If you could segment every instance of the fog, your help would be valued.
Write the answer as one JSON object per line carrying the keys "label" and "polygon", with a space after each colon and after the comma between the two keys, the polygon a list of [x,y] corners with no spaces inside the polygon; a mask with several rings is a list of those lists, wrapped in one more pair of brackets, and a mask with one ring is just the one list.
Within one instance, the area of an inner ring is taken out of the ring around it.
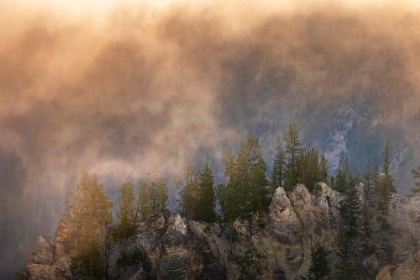
{"label": "fog", "polygon": [[[98,6],[94,1],[54,2],[4,1],[0,6],[0,191],[0,278],[6,278],[25,264],[29,248],[41,233],[53,234],[59,214],[63,211],[67,190],[72,188],[83,170],[97,174],[109,193],[115,194],[126,179],[137,183],[156,164],[163,174],[171,175],[179,171],[183,164],[208,155],[217,160],[222,149],[233,149],[250,133],[264,136],[266,144],[285,131],[289,122],[312,118],[307,112],[318,112],[318,119],[329,123],[327,112],[347,103],[365,104],[372,118],[391,131],[398,131],[402,141],[415,154],[419,152],[420,94],[420,7],[409,2],[403,2],[328,1],[312,4],[308,1],[281,1],[275,4],[266,0],[257,5],[249,1],[202,1],[194,4],[180,1],[158,3],[126,1],[116,5],[112,0]],[[276,122],[281,110],[285,114],[280,123],[261,130],[259,124]],[[316,142],[316,132],[312,132],[312,140]],[[414,155],[411,163],[419,162]],[[310,130],[309,120],[304,126]]]}

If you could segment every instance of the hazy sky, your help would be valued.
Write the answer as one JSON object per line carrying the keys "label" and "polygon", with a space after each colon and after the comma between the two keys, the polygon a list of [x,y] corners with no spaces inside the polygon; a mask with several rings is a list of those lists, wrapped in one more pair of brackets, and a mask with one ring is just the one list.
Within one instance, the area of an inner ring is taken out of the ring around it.
{"label": "hazy sky", "polygon": [[408,171],[419,149],[420,95],[420,6],[412,1],[304,1],[218,1],[60,1],[3,0],[0,4],[0,189],[0,271],[7,271],[25,263],[29,247],[40,233],[53,233],[67,192],[84,170],[97,173],[109,192],[116,192],[124,180],[138,181],[155,164],[169,174],[178,172],[184,163],[209,152],[216,157],[224,149],[232,149],[251,132],[258,134],[268,143],[284,131],[290,122],[301,120],[311,140],[321,142],[320,130],[341,137],[338,131],[330,128],[334,116],[346,116],[354,111],[358,118],[351,121],[353,127],[359,126],[358,131],[368,131],[380,126],[383,134],[359,135],[360,142],[370,144],[360,150],[373,150],[379,156],[383,137],[401,139],[394,146],[411,155],[411,162],[400,161]]}

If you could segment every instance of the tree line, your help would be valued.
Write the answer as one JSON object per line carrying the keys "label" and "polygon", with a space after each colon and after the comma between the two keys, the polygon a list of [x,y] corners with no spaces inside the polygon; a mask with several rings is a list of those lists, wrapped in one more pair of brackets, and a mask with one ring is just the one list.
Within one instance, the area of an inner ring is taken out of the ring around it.
{"label": "tree line", "polygon": [[[381,221],[383,228],[387,226],[386,218],[392,193],[395,192],[394,181],[389,172],[392,143],[388,140],[384,147],[382,168],[375,166],[368,159],[365,171],[354,175],[350,170],[348,159],[342,160],[335,176],[330,175],[327,160],[315,147],[306,146],[301,136],[302,128],[293,122],[285,134],[277,139],[272,169],[269,175],[258,138],[250,136],[241,144],[235,153],[222,152],[221,157],[224,168],[225,184],[214,185],[213,164],[207,163],[199,169],[189,162],[175,178],[175,185],[180,189],[179,212],[189,219],[211,222],[219,221],[232,223],[238,217],[246,219],[258,212],[262,214],[267,211],[274,191],[278,186],[283,186],[286,191],[291,191],[299,183],[304,184],[310,192],[315,193],[318,182],[325,182],[339,192],[346,194],[340,209],[340,223],[337,253],[339,260],[337,268],[346,280],[358,266],[353,246],[361,228],[366,247],[369,247],[371,206],[375,206],[381,213]],[[94,174],[83,173],[81,179],[77,181],[75,190],[70,193],[66,213],[73,218],[79,228],[78,245],[78,252],[72,261],[74,271],[87,273],[93,278],[103,278],[106,247],[107,226],[112,223],[111,209],[113,204]],[[139,183],[139,190],[136,196],[133,182],[127,182],[122,185],[117,214],[116,234],[122,241],[134,233],[137,222],[147,220],[151,215],[161,212],[169,212],[168,207],[169,192],[167,179],[156,169]],[[363,182],[363,202],[359,201],[359,189],[357,184]],[[417,170],[412,170],[414,177],[420,181],[420,165]],[[321,255],[323,249],[318,246],[313,255]],[[420,182],[417,182],[413,193],[420,192]],[[316,273],[317,268],[310,268]]]}

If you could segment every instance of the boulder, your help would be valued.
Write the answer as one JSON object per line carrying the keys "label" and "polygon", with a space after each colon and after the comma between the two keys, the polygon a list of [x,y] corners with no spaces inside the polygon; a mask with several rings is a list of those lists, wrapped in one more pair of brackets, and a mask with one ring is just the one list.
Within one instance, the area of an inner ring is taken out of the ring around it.
{"label": "boulder", "polygon": [[297,216],[286,193],[282,187],[276,188],[276,190],[269,208],[268,225],[273,235],[280,241],[284,243],[290,244],[294,244],[300,241],[303,230],[302,225]]}

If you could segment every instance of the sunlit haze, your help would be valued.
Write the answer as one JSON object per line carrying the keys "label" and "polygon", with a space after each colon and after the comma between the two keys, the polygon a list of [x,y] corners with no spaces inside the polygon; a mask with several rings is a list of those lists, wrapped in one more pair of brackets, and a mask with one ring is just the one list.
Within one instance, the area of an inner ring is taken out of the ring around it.
{"label": "sunlit haze", "polygon": [[[399,193],[406,193],[411,189],[412,179],[411,169],[419,163],[420,129],[420,1],[332,1],[287,0],[279,1],[193,1],[171,0],[145,1],[123,0],[76,0],[60,1],[2,0],[0,6],[0,159],[0,267],[9,277],[11,271],[24,265],[29,247],[39,234],[53,232],[59,215],[63,211],[67,193],[71,189],[84,170],[96,174],[114,200],[122,182],[130,180],[137,184],[156,165],[169,179],[187,162],[202,164],[207,158],[214,159],[216,180],[224,180],[220,155],[223,150],[233,151],[250,133],[258,137],[270,168],[276,137],[284,133],[290,123],[299,122],[306,132],[305,140],[325,154],[333,175],[343,155],[349,155],[354,170],[359,171],[369,156],[374,164],[381,164],[383,144],[388,137],[393,141],[395,154],[391,167]],[[170,180],[171,191],[175,192],[173,184]],[[178,203],[172,198],[172,207]]]}

